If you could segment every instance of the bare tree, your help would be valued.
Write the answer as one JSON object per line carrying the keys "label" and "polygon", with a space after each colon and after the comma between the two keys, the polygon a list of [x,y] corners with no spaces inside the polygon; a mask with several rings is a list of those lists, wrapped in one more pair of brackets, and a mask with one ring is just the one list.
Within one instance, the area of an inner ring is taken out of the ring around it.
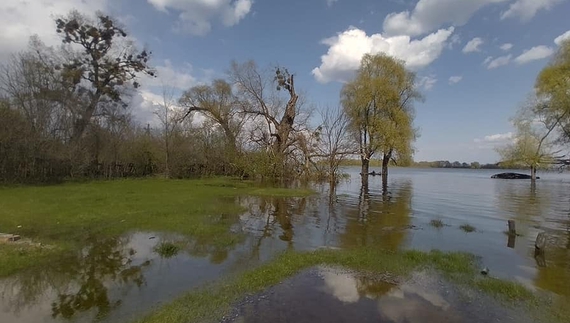
{"label": "bare tree", "polygon": [[326,162],[326,172],[331,183],[335,182],[338,178],[340,164],[350,155],[358,153],[357,144],[352,138],[349,133],[350,121],[345,112],[342,108],[329,108],[320,111],[321,119],[321,124],[317,129],[320,141],[319,150],[320,155]]}
{"label": "bare tree", "polygon": [[[280,159],[284,158],[293,139],[291,134],[294,130],[295,119],[298,113],[297,109],[297,105],[299,98],[295,88],[294,75],[289,73],[286,69],[275,68],[273,79],[269,79],[267,75],[263,75],[258,69],[256,64],[252,61],[241,64],[232,61],[230,72],[230,79],[236,86],[241,97],[240,102],[244,113],[257,117],[262,117],[266,123],[269,136],[274,139],[271,142],[271,149],[275,156]],[[284,90],[288,96],[286,102],[268,87],[274,84],[277,92]]]}

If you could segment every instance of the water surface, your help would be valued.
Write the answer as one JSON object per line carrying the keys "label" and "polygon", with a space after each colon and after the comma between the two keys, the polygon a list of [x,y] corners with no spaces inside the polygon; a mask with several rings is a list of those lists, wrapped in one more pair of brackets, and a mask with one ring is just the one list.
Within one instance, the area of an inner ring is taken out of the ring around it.
{"label": "water surface", "polygon": [[[215,245],[207,240],[161,232],[133,232],[120,237],[101,239],[94,237],[88,240],[82,252],[69,255],[39,271],[28,271],[0,280],[0,322],[124,322],[145,314],[155,306],[165,303],[192,289],[267,261],[283,250],[312,250],[322,247],[353,248],[363,246],[395,250],[411,248],[425,250],[466,251],[480,256],[482,264],[490,269],[491,275],[520,282],[532,287],[570,296],[570,174],[544,173],[534,186],[527,180],[497,180],[489,177],[498,171],[480,170],[413,169],[392,169],[387,190],[382,189],[379,177],[371,177],[368,187],[361,187],[358,168],[346,168],[352,179],[338,185],[334,191],[325,185],[316,187],[319,195],[305,198],[240,197],[234,202],[248,208],[242,215],[213,217],[211,221],[222,221],[236,237],[234,244],[223,246]],[[544,258],[534,258],[534,241],[538,232],[548,233],[549,242]],[[176,254],[158,254],[155,247],[164,242],[175,242],[183,246]],[[514,219],[520,236],[510,240],[505,232],[508,219]],[[459,228],[467,223],[477,230],[468,234]],[[433,220],[441,220],[445,226],[436,229],[429,223]]]}

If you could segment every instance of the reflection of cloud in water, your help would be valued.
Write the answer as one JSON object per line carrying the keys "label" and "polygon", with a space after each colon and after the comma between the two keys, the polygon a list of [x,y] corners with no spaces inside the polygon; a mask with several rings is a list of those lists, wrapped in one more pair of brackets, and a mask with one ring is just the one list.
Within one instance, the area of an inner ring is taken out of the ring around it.
{"label": "reflection of cloud in water", "polygon": [[357,281],[354,275],[348,273],[342,274],[335,272],[331,270],[323,270],[321,274],[323,278],[328,292],[329,292],[338,299],[343,302],[348,303],[353,303],[357,302],[360,298],[357,287]]}
{"label": "reflection of cloud in water", "polygon": [[439,293],[435,292],[436,288],[429,288],[423,284],[418,283],[418,277],[421,282],[427,281],[427,285],[435,286],[427,274],[416,273],[414,280],[399,286],[386,290],[385,294],[381,295],[375,295],[366,291],[372,286],[365,282],[356,274],[345,271],[326,268],[320,270],[320,275],[323,279],[325,284],[325,290],[337,299],[345,303],[356,303],[361,301],[361,295],[366,295],[366,298],[377,299],[379,314],[393,322],[459,322],[460,320],[457,314],[450,310],[450,303],[445,300]]}

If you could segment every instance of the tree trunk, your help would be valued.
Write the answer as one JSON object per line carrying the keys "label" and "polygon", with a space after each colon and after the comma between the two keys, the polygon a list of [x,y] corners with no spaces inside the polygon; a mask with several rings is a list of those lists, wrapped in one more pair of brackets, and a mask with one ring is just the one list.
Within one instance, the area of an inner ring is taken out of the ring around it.
{"label": "tree trunk", "polygon": [[383,187],[387,187],[388,177],[388,170],[389,162],[391,158],[392,154],[392,150],[388,151],[390,152],[384,154],[383,156],[382,163],[382,183]]}
{"label": "tree trunk", "polygon": [[369,168],[369,166],[370,160],[365,158],[361,158],[362,166],[361,173],[362,185],[368,187]]}
{"label": "tree trunk", "polygon": [[531,168],[531,180],[534,181],[536,180],[536,173],[537,171],[536,166],[532,165]]}

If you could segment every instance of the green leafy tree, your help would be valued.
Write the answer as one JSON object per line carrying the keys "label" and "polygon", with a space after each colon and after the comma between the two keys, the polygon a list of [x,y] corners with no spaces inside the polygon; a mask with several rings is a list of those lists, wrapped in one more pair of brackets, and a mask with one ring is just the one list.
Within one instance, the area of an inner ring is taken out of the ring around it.
{"label": "green leafy tree", "polygon": [[73,10],[68,16],[55,19],[56,31],[61,35],[63,44],[70,44],[69,60],[59,67],[65,82],[74,88],[76,93],[82,96],[85,104],[78,105],[72,138],[77,139],[82,136],[94,115],[104,102],[108,108],[109,103],[122,103],[122,93],[129,84],[138,89],[139,83],[135,80],[139,74],[155,75],[148,63],[151,53],[145,50],[138,51],[127,38],[127,33],[108,16],[98,13],[96,22],[92,22],[86,17]]}
{"label": "green leafy tree", "polygon": [[354,80],[344,85],[341,94],[341,101],[350,121],[351,129],[359,144],[359,150],[362,166],[362,179],[366,182],[369,171],[370,159],[376,154],[380,153],[382,157],[382,168],[383,182],[386,183],[387,179],[389,161],[410,160],[413,153],[412,144],[417,137],[417,131],[413,125],[414,114],[413,102],[422,98],[415,84],[415,74],[405,68],[404,62],[384,54],[373,55],[367,54],[362,59],[360,67]]}
{"label": "green leafy tree", "polygon": [[551,61],[540,73],[537,78],[535,86],[537,95],[540,99],[542,103],[535,107],[535,113],[543,115],[553,121],[558,120],[557,129],[561,132],[560,140],[566,143],[570,142],[570,40],[566,40],[561,45],[557,53]]}

